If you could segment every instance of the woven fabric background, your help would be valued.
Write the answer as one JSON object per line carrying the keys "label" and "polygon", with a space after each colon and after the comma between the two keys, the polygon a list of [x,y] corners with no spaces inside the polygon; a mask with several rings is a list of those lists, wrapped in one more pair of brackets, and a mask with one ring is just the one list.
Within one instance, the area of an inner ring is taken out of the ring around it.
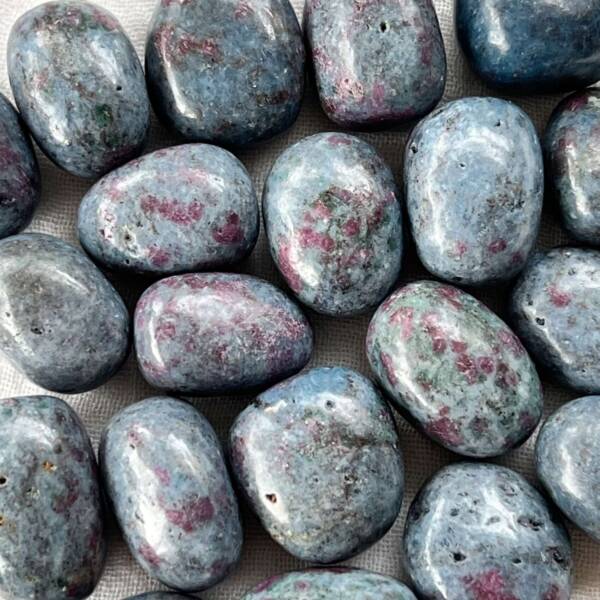
{"label": "woven fabric background", "polygon": [[[401,548],[401,537],[407,508],[422,483],[444,464],[461,459],[441,449],[417,432],[399,417],[398,421],[407,474],[405,500],[402,513],[392,530],[376,545],[348,563],[407,580]],[[256,583],[268,576],[304,566],[273,543],[247,508],[243,507],[245,546],[241,563],[233,575],[219,586],[200,595],[206,600],[235,600]],[[50,233],[76,243],[75,219],[79,201],[90,185],[64,173],[39,154],[43,179],[43,199],[29,230]],[[65,397],[80,414],[96,447],[103,428],[112,415],[129,404],[154,394],[138,372],[134,358],[130,357],[124,368],[107,384],[90,393]],[[364,339],[369,317],[343,320],[324,318],[308,312],[316,334],[316,346],[311,365],[344,365],[369,374],[364,349]],[[259,194],[269,169],[278,155],[293,142],[316,132],[337,129],[325,117],[320,109],[313,84],[309,83],[301,115],[294,127],[276,139],[237,153],[250,171]],[[158,583],[147,577],[132,559],[112,520],[109,526],[109,552],[105,573],[92,599],[97,600],[119,600],[135,593],[161,588]],[[454,31],[453,0],[434,0],[446,43],[449,72],[444,101],[471,95],[498,95],[484,87],[470,71],[457,47]],[[600,599],[600,547],[580,532],[571,527],[574,550],[574,599]],[[142,58],[146,32],[156,0],[96,0],[118,17]],[[11,26],[18,16],[41,0],[0,0],[0,90],[11,97],[5,66],[6,43]],[[220,435],[224,438],[233,419],[247,403],[247,397],[194,400],[195,405],[208,417]],[[359,135],[374,145],[390,164],[401,185],[403,153],[407,130]],[[254,254],[238,269],[282,284],[269,255],[262,232]],[[2,360],[0,364],[0,392],[2,396],[44,393]],[[514,98],[531,117],[541,133],[559,96]],[[540,247],[550,247],[568,242],[548,197],[539,241]],[[532,453],[535,435],[525,446],[498,460],[534,481]],[[546,413],[550,412],[576,395],[545,381]],[[154,120],[148,151],[182,142]],[[480,290],[474,293],[501,316],[504,311],[506,288]],[[409,243],[405,256],[402,280],[410,280],[427,276]],[[145,284],[115,280],[115,285],[132,309]],[[303,0],[292,0],[297,12],[301,15]]]}

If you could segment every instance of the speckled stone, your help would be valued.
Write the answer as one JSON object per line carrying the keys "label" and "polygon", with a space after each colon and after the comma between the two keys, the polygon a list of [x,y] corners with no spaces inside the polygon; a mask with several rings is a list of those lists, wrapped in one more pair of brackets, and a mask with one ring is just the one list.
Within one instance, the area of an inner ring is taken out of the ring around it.
{"label": "speckled stone", "polygon": [[544,146],[550,178],[555,195],[562,212],[564,226],[573,237],[585,243],[600,245],[600,89],[596,88],[576,93],[563,100],[554,111],[546,129]]}
{"label": "speckled stone", "polygon": [[416,600],[411,591],[403,584],[393,578],[368,571],[356,569],[336,568],[316,569],[289,573],[272,577],[258,584],[254,589],[243,596],[242,600],[331,600],[335,599],[352,600]]}
{"label": "speckled stone", "polygon": [[422,597],[443,600],[569,600],[571,585],[571,545],[567,532],[541,495],[522,476],[511,470],[497,465],[478,463],[459,463],[443,468],[423,487],[409,510],[404,538],[406,565],[417,591]]}
{"label": "speckled stone", "polygon": [[324,111],[331,120],[344,127],[359,127],[399,123],[426,115],[440,100],[444,91],[446,76],[446,60],[444,44],[432,0],[305,0],[305,27],[311,52],[319,95]]}
{"label": "speckled stone", "polygon": [[390,290],[399,275],[402,255],[402,220],[398,191],[391,171],[372,146],[355,137],[337,133],[322,133],[304,139],[290,147],[279,157],[268,176],[263,195],[263,209],[266,229],[274,261],[289,286],[301,301],[318,312],[332,316],[349,316],[364,312],[378,304]]}
{"label": "speckled stone", "polygon": [[544,174],[541,148],[533,124],[524,112],[514,104],[497,98],[465,98],[447,104],[419,123],[410,137],[405,154],[405,194],[412,231],[420,259],[429,271],[440,278],[467,285],[481,285],[511,278],[523,268],[536,240],[539,228],[544,194]]}
{"label": "speckled stone", "polygon": [[[164,592],[148,592],[142,594],[130,597],[125,600],[174,600],[181,599],[190,598],[190,596],[174,593]],[[195,596],[194,596],[197,600],[199,599]]]}
{"label": "speckled stone", "polygon": [[149,104],[142,67],[132,45],[117,20],[106,10],[90,3],[65,0],[38,5],[20,17],[12,28],[8,43],[8,69],[12,90],[19,110],[40,147],[57,165],[72,174],[86,178],[95,178],[139,155],[145,141],[149,122]]}
{"label": "speckled stone", "polygon": [[510,299],[511,319],[520,338],[537,361],[545,367],[560,382],[576,390],[586,393],[600,393],[600,365],[598,347],[600,320],[600,251],[571,248],[558,248],[547,252],[536,254],[516,284]]}
{"label": "speckled stone", "polygon": [[304,91],[304,74],[305,54],[300,26],[289,0],[160,0],[151,24],[146,49],[146,66],[148,87],[154,108],[164,122],[189,139],[224,144],[241,145],[272,137],[291,126],[298,116]]}
{"label": "speckled stone", "polygon": [[79,250],[60,239],[49,235],[33,233],[9,237],[0,242],[0,349],[8,360],[35,384],[52,391],[63,393],[80,393],[98,387],[115,374],[125,360],[129,344],[129,315],[121,297],[89,259]]}
{"label": "speckled stone", "polygon": [[78,230],[82,245],[98,262],[110,268],[154,275],[209,269],[230,265],[244,258],[255,245],[259,230],[259,208],[252,182],[244,166],[232,154],[216,146],[193,144],[158,150],[126,165],[104,177],[83,197],[78,216]]}
{"label": "speckled stone", "polygon": [[400,511],[404,486],[404,469],[397,433],[390,409],[370,381],[355,371],[340,367],[313,369],[277,385],[259,396],[236,420],[230,432],[231,461],[233,470],[241,487],[268,533],[289,552],[300,559],[316,563],[330,563],[345,560],[364,550],[384,535],[393,524]]}
{"label": "speckled stone", "polygon": [[208,421],[189,403],[167,397],[155,397],[133,404],[115,416],[108,425],[103,435],[99,451],[101,467],[106,489],[125,539],[134,557],[147,573],[165,585],[185,592],[206,589],[223,580],[239,560],[242,543],[242,532],[237,505],[218,438]]}
{"label": "speckled stone", "polygon": [[15,234],[28,225],[39,202],[41,191],[40,172],[28,134],[23,127],[18,114],[6,97],[0,94],[0,238]]}
{"label": "speckled stone", "polygon": [[536,467],[538,476],[556,504],[567,517],[600,543],[600,499],[597,493],[600,488],[600,396],[591,396],[572,401],[564,405],[547,420],[538,437],[536,447]]}
{"label": "speckled stone", "polygon": [[456,0],[456,23],[458,39],[474,71],[485,81],[492,86],[519,92],[555,92],[583,87],[600,80],[600,3],[596,0]]}
{"label": "speckled stone", "polygon": [[160,389],[192,394],[215,394],[221,392],[233,392],[268,385],[295,373],[306,365],[312,352],[313,340],[310,325],[298,307],[274,286],[253,276],[232,274],[188,274],[165,279],[150,287],[140,298],[135,312],[135,343],[138,360],[143,376],[152,385]]}
{"label": "speckled stone", "polygon": [[106,549],[102,505],[95,458],[89,438],[81,422],[73,410],[62,400],[46,395],[0,399],[0,546],[0,597],[15,600],[34,598],[49,600],[83,599],[91,594],[99,579],[103,568]]}
{"label": "speckled stone", "polygon": [[543,406],[541,385],[533,363],[518,339],[502,320],[476,299],[454,287],[430,281],[422,281],[406,285],[390,296],[374,315],[368,330],[367,341],[368,360],[375,374],[398,408],[410,417],[434,441],[459,454],[472,457],[488,457],[502,454],[526,440],[534,430],[541,417]]}

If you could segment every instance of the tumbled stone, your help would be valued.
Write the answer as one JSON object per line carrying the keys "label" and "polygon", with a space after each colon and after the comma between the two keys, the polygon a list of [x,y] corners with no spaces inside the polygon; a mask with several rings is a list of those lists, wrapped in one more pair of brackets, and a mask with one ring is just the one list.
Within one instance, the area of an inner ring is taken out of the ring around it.
{"label": "tumbled stone", "polygon": [[167,278],[151,286],[140,298],[135,312],[135,343],[138,360],[143,376],[153,387],[183,393],[210,394],[239,391],[267,385],[293,374],[305,366],[312,352],[313,340],[310,325],[298,307],[273,285],[252,275],[218,274],[189,274]]}
{"label": "tumbled stone", "polygon": [[466,98],[449,103],[419,123],[408,142],[405,158],[405,179],[406,199],[411,226],[420,259],[429,271],[440,278],[467,285],[481,285],[511,278],[523,268],[536,240],[539,228],[544,194],[544,175],[542,153],[534,126],[525,113],[514,104],[497,98]]}
{"label": "tumbled stone", "polygon": [[117,20],[103,8],[89,3],[72,0],[58,0],[37,6],[20,17],[12,28],[7,49],[9,78],[17,105],[34,138],[43,151],[60,167],[77,176],[88,178],[98,177],[138,155],[145,142],[149,121],[149,104],[142,67],[132,45]]}
{"label": "tumbled stone", "polygon": [[0,238],[15,234],[28,225],[39,202],[41,192],[40,173],[36,158],[28,135],[21,123],[18,114],[6,97],[0,93]]}
{"label": "tumbled stone", "polygon": [[555,195],[561,210],[564,226],[573,237],[585,243],[600,245],[600,89],[591,89],[576,93],[563,100],[554,111],[546,129],[544,145],[549,173]]}
{"label": "tumbled stone", "polygon": [[156,151],[132,162],[105,176],[84,197],[79,209],[78,228],[81,243],[94,259],[106,267],[152,275],[211,269],[230,265],[244,258],[256,244],[259,227],[259,212],[257,198],[249,175],[242,163],[227,151],[211,145],[191,144]]}
{"label": "tumbled stone", "polygon": [[404,549],[408,571],[420,597],[452,600],[566,600],[570,598],[571,576],[571,547],[568,533],[538,491],[516,472],[501,466],[479,463],[460,463],[444,467],[422,488],[409,510],[404,537]]}
{"label": "tumbled stone", "polygon": [[533,363],[518,339],[502,320],[476,299],[454,287],[430,281],[422,281],[406,285],[390,296],[374,315],[368,330],[367,341],[368,360],[380,383],[390,395],[396,406],[436,442],[457,453],[473,457],[488,457],[502,454],[526,440],[534,430],[542,415],[543,400],[540,382]]}
{"label": "tumbled stone", "polygon": [[96,461],[88,435],[74,411],[62,400],[47,396],[32,396],[0,399],[0,546],[0,597],[7,599],[39,598],[44,600],[83,599],[91,594],[101,575],[106,551],[101,495],[97,475]]}
{"label": "tumbled stone", "polygon": [[391,411],[371,382],[353,370],[338,367],[314,369],[281,383],[260,395],[236,420],[230,432],[232,468],[241,487],[268,533],[291,554],[303,560],[319,563],[339,562],[361,552],[383,536],[393,524],[400,510],[404,486],[404,468],[397,434]]}
{"label": "tumbled stone", "polygon": [[586,86],[600,80],[600,38],[597,33],[600,26],[600,6],[598,0],[489,0],[456,0],[456,23],[458,39],[474,71],[490,85],[515,91],[532,93],[565,91]]}
{"label": "tumbled stone", "polygon": [[510,300],[510,313],[517,333],[536,360],[548,370],[560,382],[574,389],[587,393],[600,392],[600,368],[597,331],[600,324],[600,251],[571,248],[558,248],[542,253],[536,254],[514,287]]}
{"label": "tumbled stone", "polygon": [[362,600],[415,600],[415,596],[405,585],[392,578],[365,570],[341,568],[315,569],[290,573],[272,577],[258,584],[254,589],[243,596],[242,600],[323,600],[327,599]]}
{"label": "tumbled stone", "polygon": [[64,393],[80,393],[100,386],[116,373],[126,358],[129,344],[129,315],[121,297],[89,259],[78,249],[58,238],[44,234],[32,233],[9,237],[0,242],[0,349],[8,360],[35,384],[52,391]]}
{"label": "tumbled stone", "polygon": [[154,108],[161,119],[188,139],[225,144],[241,145],[272,137],[291,126],[298,116],[304,91],[304,73],[305,55],[300,26],[289,0],[159,0],[151,25],[146,46],[146,64],[148,87]]}
{"label": "tumbled stone", "polygon": [[541,430],[536,443],[536,467],[539,478],[560,510],[573,522],[600,543],[600,500],[596,491],[600,488],[600,474],[598,467],[600,460],[600,396],[591,396],[572,401],[564,405],[548,419]]}
{"label": "tumbled stone", "polygon": [[107,492],[125,539],[134,557],[147,573],[165,585],[185,592],[205,589],[223,580],[239,560],[242,543],[242,532],[237,505],[218,438],[208,421],[189,403],[167,397],[155,397],[133,404],[115,416],[109,423],[103,435],[99,451],[101,468]]}
{"label": "tumbled stone", "polygon": [[364,312],[378,304],[390,290],[399,275],[402,255],[402,221],[399,195],[391,170],[370,145],[356,137],[337,133],[322,133],[304,139],[290,147],[278,158],[266,182],[263,198],[265,225],[274,261],[291,289],[301,301],[318,312],[333,316],[348,316]]}

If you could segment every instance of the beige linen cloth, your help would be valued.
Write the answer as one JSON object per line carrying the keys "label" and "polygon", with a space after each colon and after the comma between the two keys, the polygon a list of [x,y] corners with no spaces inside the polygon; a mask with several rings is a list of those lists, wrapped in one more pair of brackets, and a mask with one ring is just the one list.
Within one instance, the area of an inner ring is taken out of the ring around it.
{"label": "beige linen cloth", "polygon": [[[443,465],[461,459],[437,447],[398,416],[399,428],[406,466],[406,489],[403,510],[394,527],[379,543],[348,563],[354,566],[367,568],[405,580],[401,539],[407,509],[419,487]],[[224,583],[199,595],[206,600],[236,600],[252,586],[270,575],[304,566],[272,542],[250,511],[244,506],[245,543],[241,565]],[[80,414],[96,447],[103,428],[112,415],[126,406],[156,393],[139,375],[134,358],[130,357],[124,368],[107,384],[90,393],[64,397]],[[75,221],[79,201],[90,185],[59,170],[40,154],[43,183],[43,199],[29,230],[50,233],[76,243]],[[369,374],[363,343],[369,317],[341,320],[322,317],[308,312],[316,334],[316,346],[311,365],[343,365]],[[321,112],[313,85],[309,84],[300,118],[291,129],[276,139],[237,153],[251,174],[259,194],[273,161],[289,145],[308,135],[337,128]],[[145,575],[132,559],[112,519],[109,529],[109,552],[104,575],[92,598],[96,600],[118,600],[133,594],[160,588],[159,584]],[[472,95],[493,95],[469,70],[457,46],[454,31],[454,0],[434,0],[445,38],[449,71],[444,101]],[[574,546],[574,599],[600,599],[600,547],[576,529],[570,527]],[[95,0],[118,17],[143,60],[145,35],[157,0]],[[0,0],[0,90],[11,98],[5,66],[6,43],[11,26],[21,13],[41,2],[37,0]],[[248,398],[214,398],[194,401],[224,439],[232,420],[246,405]],[[376,147],[392,167],[401,186],[403,154],[407,131],[359,134]],[[0,364],[0,397],[44,393],[2,360]],[[253,255],[238,269],[282,284],[269,255],[265,238],[263,232]],[[527,111],[541,133],[559,96],[516,98],[517,103]],[[569,240],[561,229],[548,197],[539,243],[543,248],[563,244]],[[498,460],[534,480],[532,452],[535,435],[525,446]],[[577,395],[545,381],[546,413],[550,412]],[[148,151],[182,142],[153,120]],[[403,281],[426,277],[410,243],[404,260]],[[504,314],[506,288],[486,289],[477,295],[494,310]],[[132,290],[125,280],[114,282],[132,309],[141,289]],[[302,12],[303,0],[292,0],[299,16]]]}

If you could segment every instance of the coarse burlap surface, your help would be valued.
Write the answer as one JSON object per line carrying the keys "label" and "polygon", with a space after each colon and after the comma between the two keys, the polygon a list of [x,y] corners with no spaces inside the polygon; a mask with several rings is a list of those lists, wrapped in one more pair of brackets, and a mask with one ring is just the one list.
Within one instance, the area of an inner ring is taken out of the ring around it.
{"label": "coarse burlap surface", "polygon": [[[402,513],[392,529],[379,543],[348,563],[407,580],[403,565],[401,538],[407,508],[421,484],[444,464],[461,459],[430,442],[399,417],[398,421],[407,474],[405,498]],[[234,600],[265,577],[304,566],[273,543],[248,509],[244,507],[245,544],[241,563],[233,575],[217,587],[200,595],[207,600]],[[124,368],[107,384],[90,393],[65,397],[80,414],[96,447],[103,427],[110,417],[127,405],[157,393],[141,379],[134,357],[130,357]],[[64,173],[39,153],[43,179],[43,198],[30,230],[53,234],[76,243],[75,219],[79,201],[90,185]],[[308,312],[316,334],[316,346],[311,365],[343,365],[370,374],[363,347],[369,317],[344,320],[325,318]],[[337,128],[326,119],[319,106],[313,84],[309,83],[301,115],[292,129],[272,141],[237,153],[251,173],[259,194],[273,161],[289,145],[307,135]],[[117,600],[136,593],[161,588],[158,584],[145,575],[132,559],[112,519],[109,528],[109,550],[105,574],[92,598],[99,600]],[[472,95],[498,95],[484,87],[469,70],[456,44],[453,23],[453,0],[434,0],[446,42],[449,72],[444,101]],[[600,547],[576,529],[570,527],[574,546],[574,589],[572,597],[576,599],[600,599]],[[121,22],[142,59],[146,32],[156,0],[96,0],[99,4],[113,12]],[[209,419],[223,438],[233,419],[246,405],[247,398],[198,399],[195,404]],[[11,97],[5,66],[6,43],[11,26],[18,16],[41,0],[0,0],[1,91]],[[402,162],[406,131],[358,134],[376,146],[392,167],[400,185],[402,181]],[[0,395],[5,396],[43,393],[3,360],[0,364]],[[251,257],[238,268],[281,284],[262,235]],[[559,96],[540,96],[514,99],[527,111],[541,133]],[[568,241],[547,198],[539,244],[543,247],[559,245]],[[535,435],[525,446],[498,460],[534,480],[532,452]],[[550,412],[577,395],[545,381],[546,412]],[[153,119],[148,151],[182,142]],[[404,258],[403,280],[427,277],[410,243]],[[504,311],[506,288],[495,288],[475,292],[477,296],[502,315]],[[145,284],[124,280],[113,281],[132,309]],[[297,12],[301,15],[303,0],[292,0]]]}

